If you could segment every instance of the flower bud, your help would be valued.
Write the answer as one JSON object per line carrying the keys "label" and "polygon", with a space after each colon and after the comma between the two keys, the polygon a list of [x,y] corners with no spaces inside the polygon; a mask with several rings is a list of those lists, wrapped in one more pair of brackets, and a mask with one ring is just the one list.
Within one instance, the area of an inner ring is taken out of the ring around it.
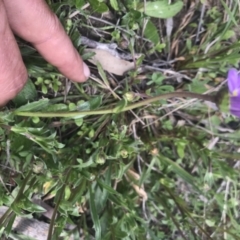
{"label": "flower bud", "polygon": [[124,98],[129,102],[134,102],[140,99],[140,97],[136,94],[133,92],[127,92],[124,94]]}

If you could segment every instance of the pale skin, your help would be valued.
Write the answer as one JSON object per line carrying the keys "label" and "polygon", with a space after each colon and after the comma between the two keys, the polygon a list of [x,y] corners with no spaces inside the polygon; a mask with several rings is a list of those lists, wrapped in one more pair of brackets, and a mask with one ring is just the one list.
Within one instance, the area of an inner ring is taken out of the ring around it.
{"label": "pale skin", "polygon": [[14,34],[31,43],[44,58],[50,63],[58,68],[58,69],[63,75],[71,80],[78,82],[82,82],[86,81],[90,74],[89,69],[83,61],[77,51],[73,46],[71,41],[65,32],[57,17],[51,11],[44,0],[0,0],[0,83],[0,106],[5,105],[9,100],[13,99],[16,95],[23,87],[26,82],[28,76],[17,44],[15,39]]}

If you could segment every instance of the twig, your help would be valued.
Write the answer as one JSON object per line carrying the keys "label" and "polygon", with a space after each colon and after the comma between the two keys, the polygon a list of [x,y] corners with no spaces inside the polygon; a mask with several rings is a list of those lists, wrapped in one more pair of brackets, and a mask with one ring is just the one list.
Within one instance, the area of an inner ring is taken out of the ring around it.
{"label": "twig", "polygon": [[195,40],[195,45],[198,41],[199,43],[199,36],[203,21],[204,14],[205,12],[206,6],[203,2],[201,9],[201,13],[198,26],[197,31],[196,37]]}
{"label": "twig", "polygon": [[226,218],[228,206],[227,206],[229,191],[230,185],[230,181],[228,178],[225,191],[224,202],[222,214],[222,216],[221,220],[223,221],[224,234],[224,238],[225,240],[227,239],[226,224]]}
{"label": "twig", "polygon": [[10,163],[11,155],[10,156],[10,151],[11,143],[9,139],[6,141],[6,153],[7,159],[5,165],[6,166]]}

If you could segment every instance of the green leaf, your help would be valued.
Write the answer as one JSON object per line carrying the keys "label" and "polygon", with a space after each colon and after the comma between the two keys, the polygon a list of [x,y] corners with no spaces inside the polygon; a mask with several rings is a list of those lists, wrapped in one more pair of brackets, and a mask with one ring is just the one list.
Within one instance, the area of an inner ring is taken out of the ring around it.
{"label": "green leaf", "polygon": [[116,195],[117,198],[121,199],[121,195],[114,189],[112,187],[101,180],[99,179],[97,179],[98,184],[103,188],[107,190],[109,194],[114,195]]}
{"label": "green leaf", "polygon": [[227,40],[234,36],[235,34],[236,33],[232,30],[227,30],[222,37],[222,40]]}
{"label": "green leaf", "polygon": [[55,14],[57,11],[61,11],[60,10],[63,6],[68,5],[69,7],[74,6],[74,2],[73,0],[69,0],[67,1],[62,1],[59,3],[60,2],[55,3],[51,3],[51,8],[53,12],[54,10]]}
{"label": "green leaf", "polygon": [[183,159],[185,155],[185,149],[187,145],[187,141],[183,140],[185,139],[179,139],[181,140],[177,140],[175,141],[175,145],[177,148],[177,152],[180,158]]}
{"label": "green leaf", "polygon": [[113,113],[117,113],[122,111],[127,105],[127,101],[124,97],[123,99],[119,101],[113,111],[115,112]]}
{"label": "green leaf", "polygon": [[[178,1],[172,4],[167,3],[170,1],[166,0],[162,0],[164,1],[146,2],[145,9],[145,14],[152,17],[160,18],[165,19],[170,18],[174,16],[181,10],[183,6],[183,2],[182,1]],[[144,12],[144,7],[142,3],[139,9],[138,9],[139,11]]]}
{"label": "green leaf", "polygon": [[91,158],[87,161],[84,161],[84,163],[82,159],[77,159],[77,160],[79,164],[80,165],[73,166],[80,169],[89,167],[90,166],[94,164],[94,162],[93,158]]}
{"label": "green leaf", "polygon": [[[225,10],[228,14],[231,21],[233,22],[236,27],[238,27],[238,24],[235,18],[233,13],[235,12],[230,9],[229,8],[226,3],[222,0],[220,0]],[[234,6],[236,7],[239,5],[237,4]]]}
{"label": "green leaf", "polygon": [[77,9],[80,9],[84,6],[85,2],[84,0],[75,0],[75,5]]}
{"label": "green leaf", "polygon": [[46,108],[45,111],[52,112],[67,111],[68,109],[67,105],[62,103],[58,103],[60,104],[55,104],[47,106],[47,110]]}
{"label": "green leaf", "polygon": [[9,218],[7,226],[4,232],[6,235],[6,236],[10,236],[9,235],[11,232],[13,225],[14,222],[16,217],[16,214],[14,214],[10,215],[10,218]]}
{"label": "green leaf", "polygon": [[24,87],[21,91],[13,100],[14,103],[17,107],[25,104],[29,102],[34,101],[37,97],[37,92],[35,86],[30,79],[29,79]]}
{"label": "green leaf", "polygon": [[90,0],[88,1],[93,9],[94,12],[103,13],[108,11],[108,8],[106,4],[97,0]]}
{"label": "green leaf", "polygon": [[30,212],[41,213],[45,212],[47,210],[45,209],[39,205],[38,204],[34,204],[33,202],[26,198],[22,198],[20,202],[23,204],[22,208]]}
{"label": "green leaf", "polygon": [[101,227],[99,218],[96,207],[95,202],[94,194],[93,189],[93,185],[94,184],[90,185],[89,189],[90,199],[89,198],[91,213],[92,219],[94,224],[95,232],[95,239],[97,240],[101,240]]}
{"label": "green leaf", "polygon": [[159,161],[163,162],[170,166],[171,166],[172,171],[174,172],[180,177],[195,188],[196,191],[200,192],[199,188],[193,183],[196,181],[193,176],[189,174],[186,170],[181,167],[175,162],[168,158],[162,155],[160,156],[159,157]]}
{"label": "green leaf", "polygon": [[104,96],[98,96],[94,98],[93,97],[90,101],[89,99],[90,109],[92,110],[97,109],[102,103],[102,97]]}
{"label": "green leaf", "polygon": [[97,62],[97,65],[98,71],[102,79],[105,84],[105,85],[109,87],[110,85],[106,75],[104,71],[104,70],[99,62]]}
{"label": "green leaf", "polygon": [[228,90],[227,88],[222,88],[217,94],[217,105],[220,111],[224,113],[229,113],[230,100]]}
{"label": "green leaf", "polygon": [[11,239],[18,240],[36,240],[36,238],[34,238],[18,233],[12,233],[12,231],[9,235],[10,238],[11,236]]}
{"label": "green leaf", "polygon": [[77,110],[80,111],[86,111],[90,110],[90,103],[89,102],[79,101],[77,104]]}
{"label": "green leaf", "polygon": [[197,77],[191,80],[193,81],[188,85],[189,91],[195,92],[198,93],[204,93],[207,89],[206,90],[206,85],[208,82],[208,80],[201,80]]}
{"label": "green leaf", "polygon": [[[84,61],[92,58],[95,54],[94,52],[83,52],[83,54],[81,56]],[[81,43],[81,39],[79,36],[78,43],[77,45],[80,45]]]}
{"label": "green leaf", "polygon": [[15,112],[22,111],[38,111],[44,109],[48,106],[49,102],[49,99],[41,99],[41,100],[30,103],[27,104],[16,109]]}
{"label": "green leaf", "polygon": [[110,3],[113,9],[117,11],[119,10],[119,9],[118,5],[117,0],[110,0]]}
{"label": "green leaf", "polygon": [[214,227],[215,225],[215,221],[208,219],[205,220],[205,221],[208,226],[210,227]]}
{"label": "green leaf", "polygon": [[47,85],[42,84],[42,88],[41,89],[43,94],[47,94],[48,90],[46,86]]}
{"label": "green leaf", "polygon": [[144,36],[154,43],[155,44],[157,45],[160,41],[159,34],[158,35],[158,30],[155,25],[154,25],[152,21],[149,20],[146,25],[144,33]]}
{"label": "green leaf", "polygon": [[81,118],[77,118],[79,119],[74,119],[76,125],[79,127],[83,124],[83,119]]}

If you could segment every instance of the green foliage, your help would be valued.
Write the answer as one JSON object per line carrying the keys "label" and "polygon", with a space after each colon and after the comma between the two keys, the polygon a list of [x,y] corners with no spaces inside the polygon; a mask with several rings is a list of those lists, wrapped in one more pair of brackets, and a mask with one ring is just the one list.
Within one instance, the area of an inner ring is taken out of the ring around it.
{"label": "green foliage", "polygon": [[91,3],[91,7],[92,7],[94,12],[103,13],[109,10],[108,9],[108,8],[106,4],[105,3],[98,0],[89,0],[90,5]]}
{"label": "green foliage", "polygon": [[110,0],[110,3],[113,9],[117,11],[119,10],[119,8],[117,0]]}
{"label": "green foliage", "polygon": [[169,4],[169,1],[165,0],[160,0],[162,1],[158,1],[150,2],[151,1],[146,2],[145,7],[143,7],[143,4],[140,4],[140,6],[138,8],[139,11],[144,11],[145,14],[149,16],[157,18],[161,18],[165,19],[170,18],[174,16],[181,10],[183,6],[183,2],[181,1],[176,1],[175,3]]}
{"label": "green foliage", "polygon": [[[233,1],[232,6],[222,1],[223,15],[218,6],[208,6],[202,20],[196,19],[203,6],[200,2],[189,10],[187,4],[183,9],[183,1],[146,1],[145,6],[139,1],[122,1],[114,0],[106,1],[92,0],[88,2],[80,0],[70,1],[48,1],[53,11],[57,14],[77,49],[82,52],[80,29],[82,33],[104,43],[117,42],[119,52],[133,56],[136,68],[122,76],[115,76],[108,73],[103,69],[100,63],[93,67],[90,79],[84,83],[71,83],[71,88],[66,87],[66,79],[60,75],[56,69],[48,64],[30,47],[24,43],[20,48],[31,80],[13,102],[0,110],[0,157],[1,171],[0,204],[10,207],[8,213],[0,218],[0,235],[24,239],[28,238],[11,231],[15,216],[30,217],[40,215],[44,209],[30,200],[37,194],[51,206],[56,217],[49,219],[49,239],[59,239],[60,233],[67,237],[71,233],[63,231],[68,223],[78,227],[72,231],[76,239],[157,239],[239,239],[239,140],[239,120],[215,107],[209,107],[209,103],[183,97],[176,97],[148,102],[153,97],[172,92],[188,91],[198,93],[214,92],[223,84],[228,66],[238,64],[240,43],[232,39],[239,36],[234,27],[239,24],[237,2]],[[173,17],[173,30],[165,21],[153,18],[167,19]],[[69,15],[77,10],[79,14],[70,19]],[[104,17],[105,11],[109,11],[110,20]],[[92,56],[83,54],[84,59],[88,59]],[[199,33],[199,39],[194,39]],[[224,109],[229,105],[224,103]],[[82,6],[86,7],[83,13]]]}
{"label": "green foliage", "polygon": [[144,36],[148,38],[150,40],[155,44],[157,45],[160,41],[160,36],[159,38],[158,30],[154,24],[153,25],[152,21],[148,20],[146,25],[145,27]]}
{"label": "green foliage", "polygon": [[77,9],[80,9],[84,6],[85,2],[84,0],[75,0],[75,5]]}
{"label": "green foliage", "polygon": [[36,100],[37,96],[37,92],[35,87],[31,80],[29,79],[21,92],[17,95],[13,101],[16,106],[20,106],[32,101]]}

